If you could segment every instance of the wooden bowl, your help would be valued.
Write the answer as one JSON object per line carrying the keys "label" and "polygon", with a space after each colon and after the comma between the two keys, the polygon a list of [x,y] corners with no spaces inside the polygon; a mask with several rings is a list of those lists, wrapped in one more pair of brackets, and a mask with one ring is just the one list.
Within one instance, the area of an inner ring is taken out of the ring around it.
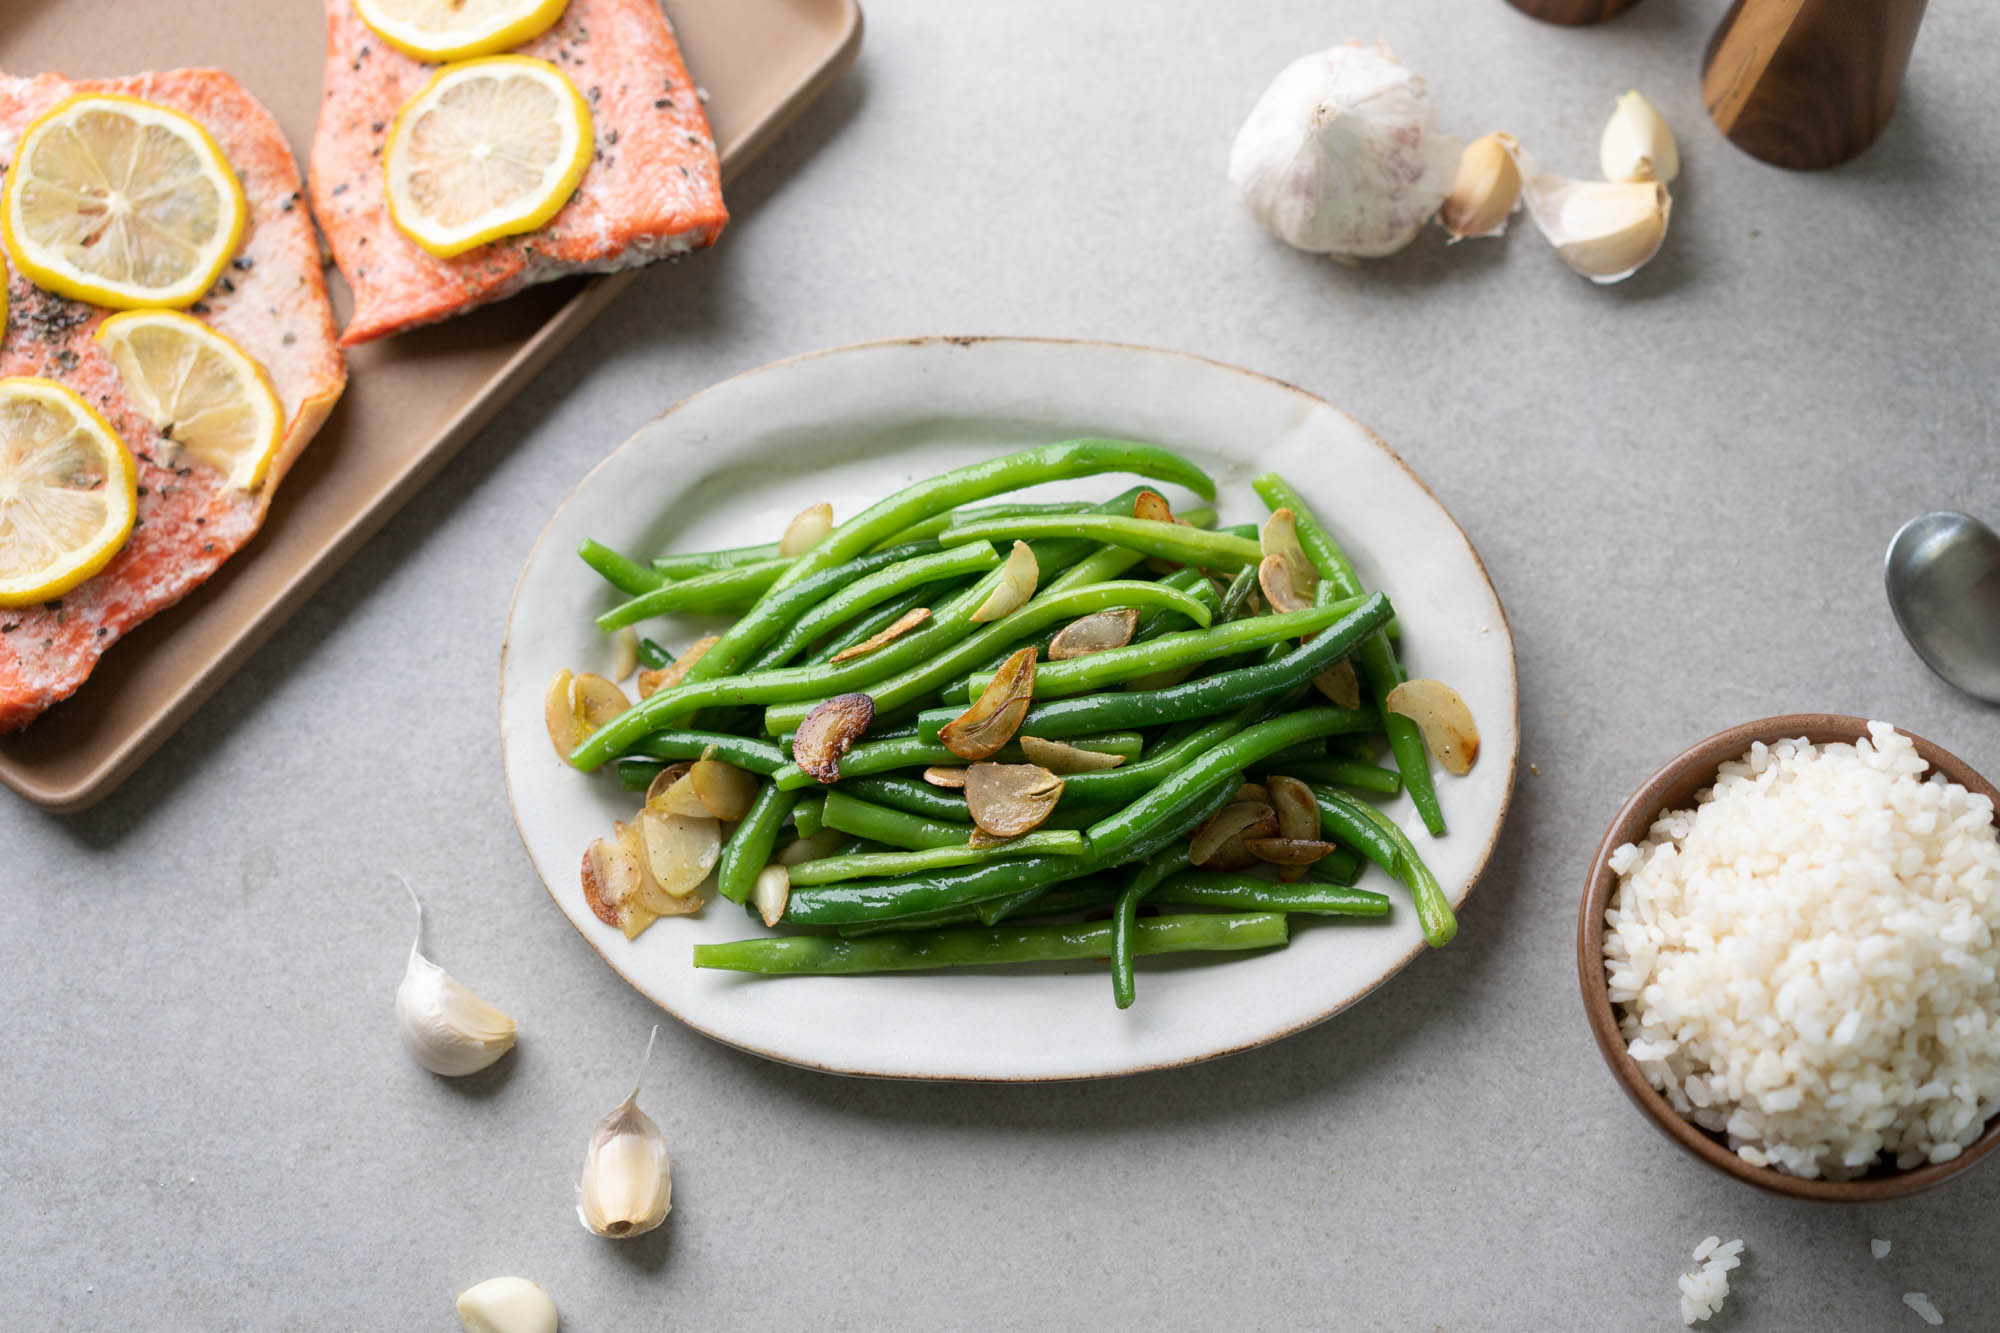
{"label": "wooden bowl", "polygon": [[[1744,1161],[1722,1139],[1680,1116],[1650,1083],[1626,1049],[1609,996],[1602,951],[1607,906],[1618,879],[1609,866],[1610,855],[1620,844],[1641,842],[1662,811],[1692,807],[1697,792],[1714,784],[1719,765],[1747,753],[1754,742],[1803,737],[1812,743],[1852,742],[1867,735],[1866,718],[1829,714],[1795,714],[1752,721],[1705,739],[1669,761],[1642,784],[1617,813],[1594,856],[1579,913],[1577,937],[1579,981],[1587,1017],[1600,1053],[1627,1096],[1658,1129],[1701,1161],[1743,1182],[1785,1197],[1837,1203],[1877,1202],[1929,1188],[1963,1172],[2000,1147],[2000,1115],[1990,1120],[1981,1136],[1952,1161],[1902,1170],[1880,1165],[1862,1177],[1841,1181],[1802,1178]],[[1920,736],[1904,732],[1933,771],[2000,804],[2000,791],[1962,760]]]}

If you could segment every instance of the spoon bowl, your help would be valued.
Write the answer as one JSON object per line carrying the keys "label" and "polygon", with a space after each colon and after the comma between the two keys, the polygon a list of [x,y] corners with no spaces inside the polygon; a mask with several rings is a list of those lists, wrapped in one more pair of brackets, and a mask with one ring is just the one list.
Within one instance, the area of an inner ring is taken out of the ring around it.
{"label": "spoon bowl", "polygon": [[1936,511],[1910,520],[1894,535],[1885,555],[1884,577],[1888,599],[1902,633],[1928,667],[1953,687],[1989,703],[2000,703],[2000,535],[1975,517],[1951,511]]}

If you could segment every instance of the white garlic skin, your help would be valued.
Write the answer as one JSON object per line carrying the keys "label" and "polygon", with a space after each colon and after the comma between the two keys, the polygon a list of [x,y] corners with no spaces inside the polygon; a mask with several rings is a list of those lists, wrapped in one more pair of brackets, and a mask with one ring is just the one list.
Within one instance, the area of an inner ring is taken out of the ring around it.
{"label": "white garlic skin", "polygon": [[1460,141],[1438,130],[1436,110],[1424,91],[1423,80],[1398,63],[1386,48],[1349,43],[1301,58],[1282,71],[1262,95],[1238,133],[1230,155],[1229,176],[1237,198],[1256,220],[1296,248],[1342,259],[1380,257],[1404,248],[1441,206],[1451,188],[1461,153]]}
{"label": "white garlic skin", "polygon": [[425,1069],[446,1077],[464,1076],[489,1067],[516,1044],[516,1024],[508,1015],[486,1002],[413,948],[397,994],[395,1007],[399,1034],[410,1055]]}
{"label": "white garlic skin", "polygon": [[636,1105],[637,1090],[602,1120],[593,1131],[578,1189],[578,1216],[583,1225],[596,1235],[627,1239],[652,1231],[663,1222],[671,1208],[671,1175],[665,1139],[657,1124]]}
{"label": "white garlic skin", "polygon": [[457,1312],[466,1333],[558,1333],[559,1315],[553,1300],[542,1287],[524,1278],[505,1276],[486,1280],[460,1294],[456,1302]]}

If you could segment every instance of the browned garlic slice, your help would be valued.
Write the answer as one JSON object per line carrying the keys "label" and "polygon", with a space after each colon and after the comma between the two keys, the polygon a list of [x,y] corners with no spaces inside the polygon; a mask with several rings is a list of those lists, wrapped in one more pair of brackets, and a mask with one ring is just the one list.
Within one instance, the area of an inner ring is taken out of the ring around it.
{"label": "browned garlic slice", "polygon": [[839,664],[875,651],[929,620],[932,614],[929,608],[918,607],[906,612],[893,623],[861,642],[836,652],[828,661],[833,664]]}
{"label": "browned garlic slice", "polygon": [[1047,651],[1048,661],[1067,660],[1130,644],[1141,616],[1136,607],[1090,613],[1072,622],[1059,632],[1051,642]]}
{"label": "browned garlic slice", "polygon": [[1466,774],[1478,757],[1479,735],[1469,708],[1458,692],[1441,682],[1426,678],[1415,678],[1395,686],[1384,701],[1385,710],[1408,717],[1417,724],[1432,755],[1446,771],[1456,775]]}
{"label": "browned garlic slice", "polygon": [[1246,869],[1254,859],[1243,845],[1248,838],[1276,836],[1278,829],[1275,813],[1269,805],[1247,801],[1235,801],[1225,806],[1196,829],[1190,839],[1189,858],[1192,865],[1220,869]]}
{"label": "browned garlic slice", "polygon": [[803,720],[793,738],[792,751],[794,762],[822,784],[831,784],[839,778],[839,760],[873,722],[874,702],[867,694],[849,693],[831,697],[812,709]]}
{"label": "browned garlic slice", "polygon": [[1054,810],[1065,785],[1060,777],[1037,764],[999,764],[982,762],[973,764],[967,771],[966,795],[970,814],[977,828],[998,839],[1012,838],[1031,831],[1045,821]]}
{"label": "browned garlic slice", "polygon": [[1360,684],[1351,660],[1344,658],[1312,677],[1315,688],[1332,703],[1344,709],[1358,709],[1361,704]]}
{"label": "browned garlic slice", "polygon": [[666,667],[655,670],[646,670],[638,672],[637,683],[639,697],[643,700],[659,690],[680,682],[694,665],[719,640],[719,636],[709,635],[697,639],[685,652]]}
{"label": "browned garlic slice", "polygon": [[715,819],[732,822],[740,821],[747,815],[761,788],[757,778],[743,770],[719,761],[704,758],[693,764],[687,778],[703,813]]}
{"label": "browned garlic slice", "polygon": [[966,768],[961,766],[933,765],[925,769],[922,775],[924,781],[934,786],[949,789],[963,789],[966,784]]}
{"label": "browned garlic slice", "polygon": [[554,748],[565,761],[579,743],[628,708],[629,701],[617,685],[603,677],[587,673],[577,675],[564,668],[553,675],[545,692],[545,722]]}
{"label": "browned garlic slice", "polygon": [[1018,737],[1022,751],[1029,761],[1057,774],[1099,771],[1117,767],[1124,762],[1124,756],[1082,749],[1063,742],[1025,735]]}
{"label": "browned garlic slice", "polygon": [[973,623],[984,623],[1001,619],[1018,609],[1033,597],[1038,583],[1039,571],[1035,556],[1026,542],[1016,541],[1002,567],[997,584],[991,593],[970,618]]}
{"label": "browned garlic slice", "polygon": [[1015,652],[1007,658],[968,710],[939,729],[941,745],[960,757],[973,760],[984,759],[999,751],[1014,735],[1031,704],[1037,652],[1031,645]]}

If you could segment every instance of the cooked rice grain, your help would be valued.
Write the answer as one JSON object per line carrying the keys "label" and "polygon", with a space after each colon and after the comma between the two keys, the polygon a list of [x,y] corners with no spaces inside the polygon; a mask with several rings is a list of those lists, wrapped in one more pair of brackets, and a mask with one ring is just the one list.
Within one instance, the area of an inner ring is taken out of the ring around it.
{"label": "cooked rice grain", "polygon": [[1662,814],[1642,844],[1620,846],[1609,861],[1620,880],[1607,912],[1604,950],[1610,990],[1629,1053],[1677,1112],[1725,1139],[1744,1160],[1804,1177],[1847,1178],[1863,1174],[1885,1153],[1900,1167],[1951,1160],[1976,1139],[2000,1104],[2000,854],[1991,800],[1933,776],[1907,737],[1872,721],[1869,740],[1820,746],[1786,739],[1725,764],[1693,809]]}

